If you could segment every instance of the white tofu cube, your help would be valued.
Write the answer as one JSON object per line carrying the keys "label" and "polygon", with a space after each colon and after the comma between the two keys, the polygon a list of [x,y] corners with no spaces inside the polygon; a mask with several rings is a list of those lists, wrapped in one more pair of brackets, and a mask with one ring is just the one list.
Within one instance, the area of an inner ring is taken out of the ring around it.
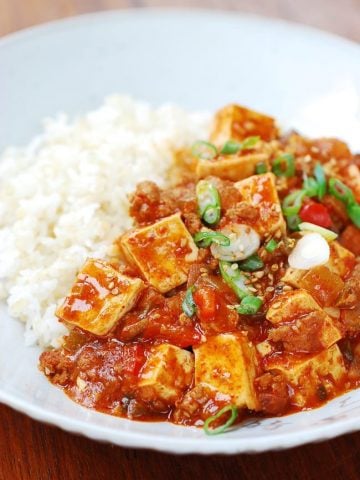
{"label": "white tofu cube", "polygon": [[272,324],[285,323],[300,317],[305,314],[317,310],[321,310],[321,308],[313,298],[306,290],[299,289],[293,291],[285,292],[275,297],[275,299],[270,303],[266,317]]}
{"label": "white tofu cube", "polygon": [[283,346],[286,351],[295,353],[306,352],[311,353],[328,348],[342,338],[342,333],[334,321],[315,301],[311,295],[302,289],[291,292],[287,292],[280,295],[273,301],[269,308],[267,315],[267,319],[274,324],[275,328],[271,329],[269,333],[269,339],[278,342],[282,342]]}
{"label": "white tofu cube", "polygon": [[238,105],[233,104],[224,107],[216,114],[212,131],[210,141],[220,147],[229,140],[242,140],[250,136],[260,136],[263,140],[268,141],[275,139],[278,135],[278,131],[274,119],[266,115],[246,108]]}
{"label": "white tofu cube", "polygon": [[330,246],[330,259],[326,265],[330,271],[337,274],[343,279],[352,271],[356,263],[356,259],[355,255],[336,241],[334,241],[329,244]]}
{"label": "white tofu cube", "polygon": [[242,155],[230,155],[218,158],[214,160],[204,160],[200,159],[197,164],[196,171],[197,178],[200,179],[210,176],[215,176],[226,180],[237,181],[248,177],[255,174],[256,166],[260,162],[264,163],[267,167],[269,166],[268,159],[268,155],[261,153],[256,154]]}
{"label": "white tofu cube", "polygon": [[196,261],[198,253],[198,249],[195,244],[192,237],[181,220],[180,214],[175,214],[159,221],[152,225],[130,231],[121,237],[120,243],[128,260],[136,266],[147,281],[160,292],[165,293],[174,288],[186,282],[190,266],[192,262]]}
{"label": "white tofu cube", "polygon": [[253,228],[263,237],[279,231],[283,234],[286,230],[286,225],[282,213],[281,206],[275,184],[275,178],[272,172],[260,175],[255,175],[240,181],[234,185],[239,191],[242,197],[242,201],[246,202],[257,208],[259,214],[257,219],[248,224]]}
{"label": "white tofu cube", "polygon": [[319,402],[318,393],[320,387],[326,391],[325,393],[331,395],[344,377],[346,373],[343,357],[338,346],[333,344],[333,346],[316,355],[310,356],[302,356],[286,355],[274,357],[266,366],[266,370],[279,371],[284,375],[290,387],[292,405],[293,404],[300,407],[312,407],[314,402]]}
{"label": "white tofu cube", "polygon": [[194,348],[195,358],[195,385],[202,384],[216,391],[219,398],[226,400],[240,408],[245,407],[252,410],[258,410],[259,406],[254,387],[254,380],[257,374],[258,364],[255,348],[248,340],[246,335],[242,333],[236,334],[222,334],[208,338],[206,342]]}
{"label": "white tofu cube", "polygon": [[183,393],[192,384],[194,369],[194,358],[191,352],[169,344],[162,344],[153,347],[147,360],[142,370],[138,387],[138,393],[141,399],[148,402],[152,402],[160,400],[169,405],[174,405],[177,400],[180,399]]}
{"label": "white tofu cube", "polygon": [[82,269],[77,276],[76,281],[69,294],[58,308],[56,314],[63,322],[79,327],[96,335],[103,336],[110,332],[124,315],[133,307],[145,285],[141,279],[128,277],[121,274],[109,264],[102,260],[88,259]]}

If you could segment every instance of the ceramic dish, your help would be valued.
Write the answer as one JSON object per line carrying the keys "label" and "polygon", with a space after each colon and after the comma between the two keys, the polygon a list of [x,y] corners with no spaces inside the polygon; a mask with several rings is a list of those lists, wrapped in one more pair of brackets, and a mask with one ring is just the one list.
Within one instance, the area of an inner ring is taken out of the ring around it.
{"label": "ceramic dish", "polygon": [[[335,135],[348,141],[352,149],[359,149],[360,105],[360,47],[345,40],[301,26],[249,16],[202,11],[178,12],[154,10],[114,12],[84,16],[31,29],[0,40],[0,101],[2,108],[0,119],[0,149],[9,144],[23,144],[39,131],[42,118],[62,110],[74,115],[99,105],[106,94],[120,92],[158,104],[171,101],[187,108],[213,110],[229,102],[236,102],[273,115],[281,120],[284,125],[295,127],[310,135]],[[336,399],[319,409],[279,418],[247,421],[242,427],[219,437],[208,437],[199,429],[160,423],[141,423],[104,415],[78,406],[49,384],[37,368],[40,348],[24,346],[23,326],[10,318],[2,305],[0,312],[2,323],[0,342],[0,401],[37,419],[92,438],[130,447],[150,448],[175,453],[222,453],[259,452],[272,449],[288,448],[308,442],[324,440],[360,428],[360,389]]]}

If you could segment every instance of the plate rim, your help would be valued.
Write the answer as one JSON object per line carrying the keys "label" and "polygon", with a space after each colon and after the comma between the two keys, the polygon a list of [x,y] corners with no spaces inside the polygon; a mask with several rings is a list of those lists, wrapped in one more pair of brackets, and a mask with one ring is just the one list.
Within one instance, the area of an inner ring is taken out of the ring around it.
{"label": "plate rim", "polygon": [[[76,419],[71,419],[66,415],[48,411],[26,401],[12,393],[2,390],[0,385],[0,402],[36,420],[50,424],[72,433],[82,434],[89,438],[100,441],[110,442],[126,448],[138,448],[149,449],[176,454],[218,454],[257,453],[296,447],[307,443],[328,440],[343,434],[360,430],[360,417],[346,420],[338,420],[333,423],[316,427],[309,426],[300,432],[285,433],[279,434],[273,433],[271,437],[249,438],[222,438],[206,437],[202,438],[174,437],[171,442],[168,435],[154,435],[150,433],[136,432],[120,429],[116,430],[112,427],[106,427]],[[355,49],[360,52],[360,43],[332,33],[307,25],[279,18],[269,17],[238,11],[228,11],[220,9],[188,9],[168,7],[169,8],[147,8],[113,9],[82,14],[46,22],[16,31],[0,37],[0,55],[2,49],[15,43],[23,41],[35,35],[47,35],[55,30],[62,31],[79,26],[90,21],[95,22],[111,18],[115,15],[124,21],[130,21],[136,17],[151,18],[160,14],[164,15],[189,17],[200,16],[219,17],[237,19],[274,26],[279,25],[292,30],[296,29],[300,33],[310,33],[324,41],[330,41],[343,44],[347,48]],[[177,428],[188,428],[177,426]]]}

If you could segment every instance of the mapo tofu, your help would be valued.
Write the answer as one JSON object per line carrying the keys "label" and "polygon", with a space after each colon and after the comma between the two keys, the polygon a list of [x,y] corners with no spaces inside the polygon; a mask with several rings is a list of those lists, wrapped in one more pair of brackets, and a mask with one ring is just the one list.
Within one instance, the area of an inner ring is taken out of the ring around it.
{"label": "mapo tofu", "polygon": [[358,187],[353,181],[360,175],[358,162],[344,143],[334,139],[308,139],[295,132],[283,134],[272,117],[235,105],[230,105],[217,112],[209,139],[202,139],[181,154],[193,168],[192,173],[176,165],[176,182],[161,188],[152,182],[141,182],[128,200],[134,228],[118,234],[111,259],[87,259],[56,314],[69,330],[60,348],[43,352],[40,358],[40,368],[54,384],[59,386],[76,402],[99,411],[136,420],[168,420],[178,424],[203,426],[207,434],[219,433],[247,416],[277,416],[317,407],[360,384],[360,264],[359,260],[360,212]]}

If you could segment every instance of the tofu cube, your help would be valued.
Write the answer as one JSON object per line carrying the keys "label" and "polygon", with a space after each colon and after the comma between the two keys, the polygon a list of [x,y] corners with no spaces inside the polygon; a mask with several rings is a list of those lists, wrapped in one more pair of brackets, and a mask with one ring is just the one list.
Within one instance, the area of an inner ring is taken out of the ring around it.
{"label": "tofu cube", "polygon": [[252,410],[258,410],[259,406],[254,387],[254,380],[257,374],[258,368],[258,363],[255,348],[248,340],[246,335],[242,333],[236,334],[221,334],[208,338],[206,342],[194,348],[195,358],[195,385],[202,384],[216,391],[221,398],[230,402],[240,408],[245,407]]}
{"label": "tofu cube", "polygon": [[[351,272],[355,265],[355,255],[336,241],[332,241],[330,244],[330,257],[328,262],[324,266],[332,273],[343,279]],[[282,281],[296,288],[301,288],[302,284],[301,280],[307,272],[306,270],[302,270],[291,268],[289,266],[281,280]]]}
{"label": "tofu cube", "polygon": [[218,146],[223,146],[229,139],[241,141],[250,136],[260,136],[263,140],[268,141],[275,139],[278,135],[278,129],[273,118],[238,105],[232,104],[223,108],[216,114],[212,131],[210,141]]}
{"label": "tofu cube", "polygon": [[155,288],[163,294],[174,288],[186,282],[190,266],[192,262],[196,261],[198,253],[198,249],[195,244],[192,237],[181,220],[180,214],[175,214],[159,221],[152,225],[137,229],[124,234],[120,240],[121,246],[128,260],[136,266],[146,280]]}
{"label": "tofu cube", "polygon": [[124,315],[133,307],[145,285],[141,279],[129,277],[121,274],[105,261],[94,259],[88,259],[82,269],[77,276],[76,281],[69,294],[65,299],[62,305],[57,308],[56,315],[64,322],[81,328],[96,335],[103,336],[110,332]]}
{"label": "tofu cube", "polygon": [[294,268],[288,267],[284,275],[281,279],[281,281],[295,288],[300,288],[300,282],[302,278],[306,272],[305,270],[296,269]]}
{"label": "tofu cube", "polygon": [[329,245],[330,245],[330,259],[326,265],[330,271],[338,275],[343,279],[352,271],[356,263],[356,259],[355,255],[336,241],[332,241]]}
{"label": "tofu cube", "polygon": [[268,159],[268,155],[260,153],[244,155],[231,155],[220,157],[215,160],[204,160],[200,159],[197,164],[196,170],[197,180],[210,176],[215,176],[226,180],[237,181],[248,177],[255,174],[256,166],[258,163],[263,162],[267,167],[269,166]]}
{"label": "tofu cube", "polygon": [[300,289],[292,291],[285,292],[275,297],[275,298],[270,304],[266,316],[267,320],[274,324],[287,323],[313,311],[320,310],[320,307],[310,294],[305,290]]}
{"label": "tofu cube", "polygon": [[138,386],[138,393],[141,399],[147,402],[162,401],[169,405],[174,405],[176,401],[180,399],[183,393],[192,383],[194,371],[194,358],[191,352],[169,344],[161,344],[153,347],[147,360],[141,372],[140,379]]}
{"label": "tofu cube", "polygon": [[285,234],[286,228],[286,224],[282,214],[281,206],[276,188],[274,175],[270,173],[259,175],[255,175],[236,183],[235,186],[239,191],[243,201],[250,204],[258,209],[259,214],[254,221],[249,221],[249,225],[257,231],[260,236],[264,237],[278,231]]}
{"label": "tofu cube", "polygon": [[299,282],[300,287],[308,291],[322,307],[331,307],[335,305],[336,301],[344,287],[344,283],[340,276],[335,273],[330,271],[330,269],[325,266],[319,266],[306,271],[306,272]]}
{"label": "tofu cube", "polygon": [[334,391],[336,387],[343,379],[346,373],[344,360],[339,348],[336,344],[316,355],[308,356],[285,355],[272,357],[266,366],[266,370],[279,371],[284,375],[290,387],[292,405],[293,404],[300,407],[313,407],[314,402],[319,404],[318,388],[325,389],[326,393],[331,395]]}
{"label": "tofu cube", "polygon": [[311,353],[323,350],[329,347],[342,338],[342,332],[333,319],[323,310],[320,307],[309,293],[302,289],[284,293],[278,296],[270,305],[267,315],[267,319],[276,326],[269,333],[269,339],[275,342],[282,342],[285,351],[296,353],[304,352]]}

